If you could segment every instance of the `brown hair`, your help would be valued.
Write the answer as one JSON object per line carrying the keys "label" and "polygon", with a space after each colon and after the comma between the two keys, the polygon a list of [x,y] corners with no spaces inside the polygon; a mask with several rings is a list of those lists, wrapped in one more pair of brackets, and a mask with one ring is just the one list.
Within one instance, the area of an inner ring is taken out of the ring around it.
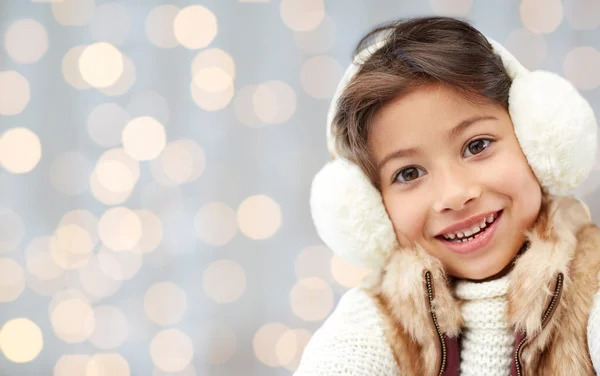
{"label": "brown hair", "polygon": [[391,22],[375,28],[360,41],[354,52],[355,56],[372,45],[377,40],[385,40],[384,45],[376,51],[364,62],[338,99],[336,112],[330,128],[336,138],[336,149],[341,156],[359,165],[375,186],[379,187],[378,174],[372,161],[368,146],[370,122],[377,111],[398,96],[425,85],[438,84],[449,88],[473,102],[490,102],[499,104],[508,110],[508,95],[511,82],[499,56],[494,53],[490,44],[484,35],[464,21],[445,17],[426,17]]}

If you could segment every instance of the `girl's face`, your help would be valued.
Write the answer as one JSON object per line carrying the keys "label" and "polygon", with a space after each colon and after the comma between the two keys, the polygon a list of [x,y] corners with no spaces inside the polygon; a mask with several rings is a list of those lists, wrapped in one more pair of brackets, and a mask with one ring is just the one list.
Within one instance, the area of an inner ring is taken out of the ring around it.
{"label": "girl's face", "polygon": [[460,278],[478,280],[487,278],[501,272],[515,257],[525,239],[524,231],[533,225],[540,210],[542,194],[541,189],[517,141],[509,114],[502,106],[493,104],[474,104],[442,86],[428,86],[402,96],[382,108],[374,117],[369,136],[369,147],[378,170],[383,201],[401,244],[411,241],[419,244],[428,252],[441,261],[450,275]]}

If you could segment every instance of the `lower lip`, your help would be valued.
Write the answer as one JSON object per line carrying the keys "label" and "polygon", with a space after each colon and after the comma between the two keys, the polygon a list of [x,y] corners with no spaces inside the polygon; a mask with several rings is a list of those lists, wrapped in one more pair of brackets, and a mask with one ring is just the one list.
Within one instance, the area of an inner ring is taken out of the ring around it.
{"label": "lower lip", "polygon": [[502,215],[503,211],[500,211],[497,216],[494,222],[486,228],[484,232],[475,238],[469,241],[465,242],[455,242],[449,241],[445,239],[439,239],[445,246],[453,252],[461,254],[467,254],[475,252],[483,248],[488,245],[491,241],[495,233]]}

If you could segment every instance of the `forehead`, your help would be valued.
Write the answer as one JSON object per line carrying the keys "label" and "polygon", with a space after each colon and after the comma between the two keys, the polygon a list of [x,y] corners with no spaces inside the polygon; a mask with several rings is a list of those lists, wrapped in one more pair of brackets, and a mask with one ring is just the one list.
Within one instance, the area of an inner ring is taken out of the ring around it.
{"label": "forehead", "polygon": [[489,103],[485,104],[474,103],[450,89],[442,86],[429,86],[417,89],[401,96],[387,104],[375,114],[370,125],[369,134],[369,146],[376,157],[393,149],[404,148],[421,147],[426,142],[434,141],[446,135],[448,131],[467,118],[490,115],[498,117],[503,110],[501,106]]}

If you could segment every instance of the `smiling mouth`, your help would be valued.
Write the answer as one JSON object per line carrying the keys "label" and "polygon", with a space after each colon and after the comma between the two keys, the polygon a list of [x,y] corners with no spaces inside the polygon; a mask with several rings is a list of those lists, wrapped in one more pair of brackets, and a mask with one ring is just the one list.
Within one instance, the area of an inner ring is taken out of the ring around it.
{"label": "smiling mouth", "polygon": [[502,212],[501,210],[489,216],[487,220],[485,219],[482,221],[483,225],[475,226],[473,228],[466,231],[459,231],[448,234],[442,234],[435,236],[436,239],[448,242],[455,243],[468,242],[484,234],[489,230],[492,225],[498,218]]}

